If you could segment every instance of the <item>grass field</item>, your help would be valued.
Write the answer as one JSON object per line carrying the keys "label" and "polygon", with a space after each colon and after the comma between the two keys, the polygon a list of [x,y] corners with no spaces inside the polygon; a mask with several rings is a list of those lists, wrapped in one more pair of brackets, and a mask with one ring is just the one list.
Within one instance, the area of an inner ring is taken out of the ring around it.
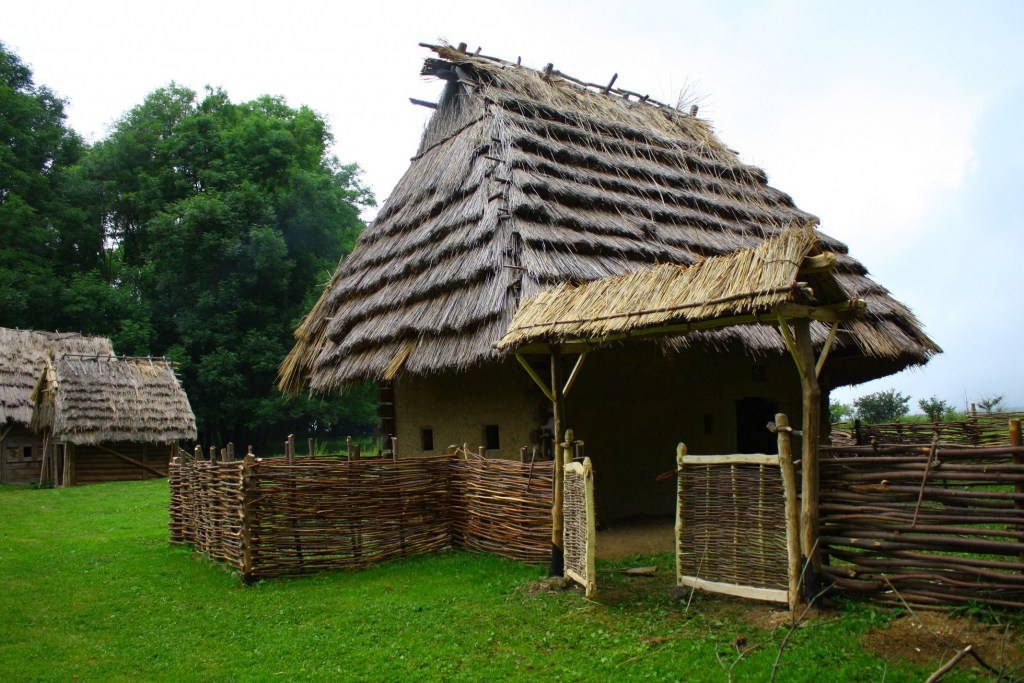
{"label": "grass field", "polygon": [[[639,558],[618,565],[659,564],[660,579],[601,573],[601,592],[594,602],[575,591],[543,592],[528,589],[545,571],[487,556],[456,552],[391,563],[367,571],[263,582],[247,588],[221,568],[167,543],[166,481],[101,484],[53,491],[0,486],[0,679],[5,681],[322,680],[642,680],[725,681],[730,667],[733,680],[767,680],[788,625],[781,614],[740,602],[699,594],[688,607],[668,601],[672,570],[670,555]],[[836,613],[821,615],[793,634],[783,655],[777,681],[921,681],[941,662],[918,665],[869,653],[860,644],[865,633],[895,618],[889,610],[847,604]],[[942,680],[972,680],[971,672]]]}

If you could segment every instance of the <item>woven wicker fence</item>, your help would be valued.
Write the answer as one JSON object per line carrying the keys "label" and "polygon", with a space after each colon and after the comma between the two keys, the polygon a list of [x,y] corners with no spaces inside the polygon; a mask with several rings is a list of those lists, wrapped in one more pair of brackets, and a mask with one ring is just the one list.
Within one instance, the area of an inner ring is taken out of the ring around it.
{"label": "woven wicker fence", "polygon": [[525,562],[546,562],[550,553],[552,475],[550,463],[525,464],[494,460],[465,460],[450,456],[391,459],[340,460],[331,456],[255,459],[251,463],[178,460],[171,464],[170,542],[190,544],[200,552],[236,571],[246,580],[304,574],[341,569],[358,569],[389,559],[429,553],[455,546],[487,551]]}
{"label": "woven wicker fence", "polygon": [[689,456],[681,460],[678,474],[677,567],[681,584],[749,597],[787,603],[791,562],[787,547],[787,512],[783,478],[777,459],[774,465],[743,462],[743,458],[762,458],[767,460],[773,456]]}
{"label": "woven wicker fence", "polygon": [[1007,424],[1010,419],[1024,417],[1024,413],[1004,413],[976,413],[964,420],[927,423],[901,422],[874,424],[855,422],[838,423],[832,427],[832,442],[834,446],[867,445],[873,440],[881,444],[916,444],[929,443],[937,433],[940,443],[972,445],[997,445],[1009,443]]}
{"label": "woven wicker fence", "polygon": [[827,576],[842,588],[889,602],[904,600],[917,605],[942,606],[984,603],[1024,609],[1024,447],[914,446],[898,445],[877,447],[852,447],[823,449],[821,462],[820,539],[833,564],[823,568]]}

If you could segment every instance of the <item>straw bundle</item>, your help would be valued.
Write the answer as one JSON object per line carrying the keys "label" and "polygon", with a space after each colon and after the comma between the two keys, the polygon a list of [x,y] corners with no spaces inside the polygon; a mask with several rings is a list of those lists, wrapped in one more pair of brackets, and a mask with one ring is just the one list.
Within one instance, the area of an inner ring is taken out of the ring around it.
{"label": "straw bundle", "polygon": [[49,429],[58,440],[79,445],[112,442],[135,442],[163,444],[185,439],[194,439],[196,435],[195,419],[187,398],[167,359],[133,358],[109,356],[88,356],[65,354],[49,363],[34,391],[35,410],[32,427],[38,431]]}
{"label": "straw bundle", "polygon": [[[387,380],[400,373],[429,374],[463,369],[501,356],[494,348],[522,300],[561,282],[579,283],[649,268],[659,263],[693,264],[705,257],[755,247],[787,225],[817,221],[796,207],[789,196],[769,186],[764,171],[744,164],[715,136],[710,123],[628,91],[587,84],[554,70],[544,72],[445,46],[430,46],[437,56],[426,60],[422,74],[448,82],[409,169],[348,258],[343,260],[321,297],[296,332],[296,344],[280,369],[279,387],[286,391],[329,391],[366,379]],[[844,245],[818,232],[823,248],[838,254],[838,279],[851,296],[866,299],[874,317],[857,331],[860,342],[838,340],[857,352],[867,339],[876,359],[843,380],[859,381],[924,361],[939,350],[923,333],[911,313],[866,277],[865,268],[849,256]],[[738,346],[754,353],[784,351],[783,342],[774,331],[705,332],[690,341],[713,349]]]}
{"label": "straw bundle", "polygon": [[32,390],[45,366],[45,358],[63,353],[75,353],[107,356],[114,353],[109,339],[98,337],[88,337],[72,333],[53,333],[21,330],[0,327],[0,425],[10,421],[28,427],[32,417]]}

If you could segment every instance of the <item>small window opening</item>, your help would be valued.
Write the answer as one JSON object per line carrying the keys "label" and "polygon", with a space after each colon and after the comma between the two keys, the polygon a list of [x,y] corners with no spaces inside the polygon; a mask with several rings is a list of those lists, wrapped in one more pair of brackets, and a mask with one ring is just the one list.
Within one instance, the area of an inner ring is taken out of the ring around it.
{"label": "small window opening", "polygon": [[433,432],[431,427],[423,427],[420,431],[421,443],[420,450],[426,451],[430,451],[434,450]]}
{"label": "small window opening", "polygon": [[24,446],[22,449],[22,454],[24,459],[31,459],[33,450],[31,446]]}
{"label": "small window opening", "polygon": [[496,450],[500,448],[499,431],[499,425],[484,425],[484,445],[487,450]]}

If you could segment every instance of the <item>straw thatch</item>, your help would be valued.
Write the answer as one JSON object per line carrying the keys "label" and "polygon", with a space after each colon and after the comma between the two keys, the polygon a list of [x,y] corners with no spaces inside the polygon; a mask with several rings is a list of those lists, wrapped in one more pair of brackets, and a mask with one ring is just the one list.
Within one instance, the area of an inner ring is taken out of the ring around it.
{"label": "straw thatch", "polygon": [[195,418],[185,394],[169,362],[163,359],[71,355],[67,354],[50,361],[33,391],[34,409],[32,425],[36,431],[50,430],[56,440],[77,445],[117,442],[164,444],[196,437]]}
{"label": "straw thatch", "polygon": [[45,365],[45,358],[63,353],[75,353],[107,356],[113,354],[111,342],[108,338],[88,337],[74,333],[54,333],[4,328],[0,328],[0,427],[6,423],[13,423],[26,427],[30,426],[32,415],[32,391]]}
{"label": "straw thatch", "polygon": [[[790,197],[768,185],[765,172],[745,164],[717,138],[708,122],[627,91],[581,83],[551,68],[543,72],[445,46],[434,46],[422,74],[448,81],[410,167],[371,226],[366,229],[296,333],[297,344],[282,365],[279,386],[285,391],[325,391],[368,379],[389,379],[398,373],[425,374],[464,369],[500,357],[493,344],[504,334],[520,302],[554,284],[584,282],[666,263],[690,265],[703,258],[756,246],[788,225],[817,221],[796,207]],[[838,241],[818,232],[822,246],[838,256],[837,279],[852,296],[865,299],[873,313],[872,324],[892,353],[886,363],[874,363],[846,382],[876,377],[926,360],[939,350],[920,330],[910,311],[887,295]],[[784,352],[784,343],[775,331],[750,328],[703,333],[691,340],[716,349],[737,346],[752,352]]]}
{"label": "straw thatch", "polygon": [[[505,350],[540,341],[587,340],[634,333],[659,326],[701,323],[761,313],[768,324],[777,322],[770,314],[775,306],[784,303],[828,305],[849,301],[849,296],[832,275],[824,271],[804,278],[804,288],[797,285],[799,271],[806,258],[821,253],[818,236],[812,228],[788,229],[757,247],[703,260],[691,266],[666,264],[580,285],[561,284],[525,301],[518,310],[507,333],[496,347]],[[877,342],[869,328],[863,330],[868,339],[860,345],[869,356],[896,352]]]}

